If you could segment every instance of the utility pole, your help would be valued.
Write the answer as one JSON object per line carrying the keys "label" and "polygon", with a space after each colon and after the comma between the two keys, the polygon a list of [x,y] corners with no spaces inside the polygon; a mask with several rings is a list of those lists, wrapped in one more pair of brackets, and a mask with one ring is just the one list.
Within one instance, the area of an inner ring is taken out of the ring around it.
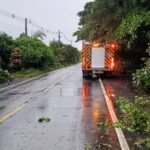
{"label": "utility pole", "polygon": [[60,36],[61,33],[59,29],[58,34],[58,42],[60,46],[60,44],[61,34]]}
{"label": "utility pole", "polygon": [[28,30],[27,23],[28,19],[26,17],[25,20],[25,35],[28,36]]}

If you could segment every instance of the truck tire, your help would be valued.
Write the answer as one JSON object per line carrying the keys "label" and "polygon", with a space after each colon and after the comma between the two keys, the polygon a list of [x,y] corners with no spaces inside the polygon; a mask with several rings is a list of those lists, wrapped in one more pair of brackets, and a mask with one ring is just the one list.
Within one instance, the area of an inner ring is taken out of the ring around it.
{"label": "truck tire", "polygon": [[82,71],[82,74],[83,78],[87,78],[91,77],[92,73],[91,75],[91,71]]}
{"label": "truck tire", "polygon": [[88,76],[88,74],[83,72],[82,74],[83,78],[87,78]]}

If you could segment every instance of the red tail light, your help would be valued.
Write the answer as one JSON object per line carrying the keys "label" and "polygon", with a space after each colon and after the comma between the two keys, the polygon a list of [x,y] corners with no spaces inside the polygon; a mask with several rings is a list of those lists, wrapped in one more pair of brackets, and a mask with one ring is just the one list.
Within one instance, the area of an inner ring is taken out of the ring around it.
{"label": "red tail light", "polygon": [[114,50],[115,47],[115,44],[111,44],[111,46]]}
{"label": "red tail light", "polygon": [[111,68],[113,69],[115,65],[114,62],[114,58],[112,58],[111,61]]}

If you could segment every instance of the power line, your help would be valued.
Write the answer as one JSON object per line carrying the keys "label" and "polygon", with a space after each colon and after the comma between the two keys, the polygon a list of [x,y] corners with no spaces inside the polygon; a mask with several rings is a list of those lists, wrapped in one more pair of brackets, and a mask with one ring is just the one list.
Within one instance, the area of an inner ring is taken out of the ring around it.
{"label": "power line", "polygon": [[24,22],[25,18],[27,19],[27,23],[28,23],[40,30],[42,30],[47,33],[54,34],[58,34],[58,32],[51,31],[39,25],[29,18],[24,17],[24,18],[17,15],[13,13],[8,12],[4,10],[0,9],[0,14],[10,18],[15,19],[19,21]]}
{"label": "power line", "polygon": [[72,46],[72,42],[74,42],[68,38],[62,31],[61,33],[64,39],[70,43]]}
{"label": "power line", "polygon": [[10,18],[15,19],[22,22],[24,21],[24,18],[23,18],[19,16],[14,14],[15,13],[10,13],[4,10],[0,9],[0,14]]}
{"label": "power line", "polygon": [[32,25],[40,30],[42,30],[46,32],[47,33],[54,34],[58,34],[58,32],[51,31],[41,26],[40,26],[34,22],[30,19],[29,19],[28,23]]}
{"label": "power line", "polygon": [[[34,22],[31,18],[21,17],[13,13],[8,12],[4,10],[0,9],[0,15],[2,15],[6,17],[8,17],[17,21],[19,21],[23,23],[24,21],[25,23],[25,32],[27,36],[28,32],[28,24],[31,25],[39,30],[40,30],[47,34],[53,34],[58,35],[58,41],[59,43],[62,36],[67,42],[69,42],[72,46],[72,42],[74,42],[68,38],[63,32],[59,31],[55,32],[57,31],[50,31],[50,30],[43,27]],[[0,19],[0,23],[1,22],[5,24],[7,24],[7,26],[10,26],[14,28],[18,28],[22,29],[21,27],[13,26],[9,24],[2,22]],[[33,29],[34,28],[30,29],[33,30]]]}
{"label": "power line", "polygon": [[15,26],[13,26],[13,25],[0,20],[0,24],[1,23],[0,25],[4,24],[6,26],[12,27],[12,28],[16,29],[17,28],[21,30],[23,29],[23,27]]}

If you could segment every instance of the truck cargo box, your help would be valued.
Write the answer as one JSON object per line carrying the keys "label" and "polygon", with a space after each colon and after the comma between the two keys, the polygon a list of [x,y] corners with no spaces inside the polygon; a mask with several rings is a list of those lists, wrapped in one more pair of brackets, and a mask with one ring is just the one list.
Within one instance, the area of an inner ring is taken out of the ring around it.
{"label": "truck cargo box", "polygon": [[97,44],[89,43],[83,43],[82,48],[82,67],[83,77],[88,75],[99,74],[108,72],[112,72],[114,69],[114,48],[108,45],[105,45],[105,46],[101,43]]}

